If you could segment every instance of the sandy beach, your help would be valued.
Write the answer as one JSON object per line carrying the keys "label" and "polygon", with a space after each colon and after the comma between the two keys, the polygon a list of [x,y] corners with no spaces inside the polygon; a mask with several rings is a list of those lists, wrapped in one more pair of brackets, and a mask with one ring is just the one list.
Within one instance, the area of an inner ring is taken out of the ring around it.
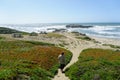
{"label": "sandy beach", "polygon": [[97,41],[101,42],[101,44],[109,44],[116,45],[120,46],[120,39],[110,38],[105,38],[101,37],[89,36],[92,38],[96,40]]}
{"label": "sandy beach", "polygon": [[[57,32],[54,34],[62,35],[64,36],[58,37],[54,37],[54,35],[50,36],[48,36],[45,34],[39,34],[38,36],[34,36],[24,35],[24,37],[22,38],[13,38],[12,35],[13,34],[0,34],[0,36],[6,37],[8,40],[15,40],[13,39],[17,40],[26,40],[39,41],[51,43],[55,44],[59,44],[65,42],[66,44],[70,44],[72,42],[71,39],[72,39],[80,41],[81,44],[84,44],[88,42],[90,42],[92,41],[82,40],[79,39],[79,40],[76,38],[75,39],[76,35],[74,35],[74,33],[68,32]],[[101,44],[110,44],[120,46],[120,40],[118,39],[111,38],[107,38],[92,36],[88,36],[92,39],[93,39]],[[81,35],[77,35],[78,36],[76,37],[81,37]]]}
{"label": "sandy beach", "polygon": [[[52,33],[52,34],[50,37],[48,34],[39,34],[38,36],[34,36],[24,35],[24,37],[22,38],[14,38],[10,35],[12,34],[0,34],[0,36],[6,37],[9,40],[28,40],[37,41],[51,43],[55,44],[57,46],[62,47],[71,51],[73,54],[72,58],[69,64],[67,64],[67,65],[64,69],[64,70],[73,64],[77,61],[81,51],[88,48],[99,48],[108,49],[112,49],[116,50],[116,48],[113,48],[109,46],[105,46],[102,44],[108,44],[120,46],[120,40],[115,39],[101,38],[91,36],[91,38],[90,36],[91,40],[86,40],[75,38],[78,37],[83,37],[83,35],[76,35],[75,33],[65,32],[58,32],[56,33]],[[67,77],[66,77],[64,73],[60,73],[62,72],[58,69],[58,74],[51,80],[71,80]],[[60,37],[55,37],[55,36],[56,35]],[[55,35],[52,35],[54,34],[55,34]],[[64,46],[61,46],[62,45]]]}

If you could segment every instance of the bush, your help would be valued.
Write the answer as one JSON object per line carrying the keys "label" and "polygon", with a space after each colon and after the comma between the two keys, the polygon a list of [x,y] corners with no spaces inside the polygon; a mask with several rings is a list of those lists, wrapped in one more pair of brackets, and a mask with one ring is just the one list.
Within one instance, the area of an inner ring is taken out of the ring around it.
{"label": "bush", "polygon": [[30,36],[38,36],[38,34],[34,32],[30,33]]}
{"label": "bush", "polygon": [[110,50],[98,49],[86,49],[85,51],[84,49],[80,55],[79,60],[68,69],[67,70],[65,74],[72,80],[92,80],[96,78],[98,78],[102,80],[119,80],[120,78],[120,69],[117,68],[120,68],[120,51],[116,51],[118,52]]}
{"label": "bush", "polygon": [[62,52],[66,53],[65,54],[67,63],[70,61],[72,54],[72,53],[64,49],[57,47],[56,47],[52,44],[39,42],[29,41],[0,41],[1,45],[0,46],[0,59],[1,63],[0,68],[0,80],[12,80],[17,78],[21,79],[30,78],[32,80],[50,80],[50,78],[54,76],[57,72],[58,66],[59,65],[58,60],[58,55]]}
{"label": "bush", "polygon": [[4,40],[6,38],[4,37],[0,37],[0,40]]}

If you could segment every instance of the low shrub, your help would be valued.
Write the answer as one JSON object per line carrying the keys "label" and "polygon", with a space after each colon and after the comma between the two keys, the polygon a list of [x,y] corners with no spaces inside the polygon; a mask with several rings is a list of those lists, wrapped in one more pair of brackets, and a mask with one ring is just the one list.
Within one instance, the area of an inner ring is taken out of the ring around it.
{"label": "low shrub", "polygon": [[120,78],[120,68],[119,70],[120,66],[120,51],[116,51],[118,52],[110,50],[98,49],[86,49],[85,51],[84,49],[80,55],[79,60],[69,68],[67,70],[65,74],[72,80],[91,80],[95,79],[106,80],[119,80]]}
{"label": "low shrub", "polygon": [[55,47],[54,44],[45,43],[41,42],[29,41],[0,41],[0,63],[1,61],[0,70],[0,80],[17,80],[19,78],[21,80],[27,79],[29,78],[31,80],[50,80],[50,78],[54,76],[57,72],[58,66],[59,66],[58,59],[58,55],[63,52],[65,53],[66,59],[67,64],[70,61],[72,54],[71,52],[64,49],[63,48]]}

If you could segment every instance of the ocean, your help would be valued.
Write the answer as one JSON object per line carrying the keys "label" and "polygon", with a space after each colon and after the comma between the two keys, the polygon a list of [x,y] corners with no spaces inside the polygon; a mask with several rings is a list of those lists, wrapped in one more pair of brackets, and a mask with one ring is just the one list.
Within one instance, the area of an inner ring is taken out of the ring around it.
{"label": "ocean", "polygon": [[[108,38],[115,38],[120,39],[120,23],[58,23],[41,24],[37,23],[39,24],[1,24],[0,27],[5,27],[14,29],[27,32],[35,32],[39,33],[40,32],[45,32],[43,31],[47,32],[51,32],[55,30],[56,29],[65,29],[69,31],[70,32],[76,31],[77,32],[83,33],[89,36],[103,37]],[[94,26],[90,28],[66,28],[66,25],[68,24],[74,24],[87,25]]]}

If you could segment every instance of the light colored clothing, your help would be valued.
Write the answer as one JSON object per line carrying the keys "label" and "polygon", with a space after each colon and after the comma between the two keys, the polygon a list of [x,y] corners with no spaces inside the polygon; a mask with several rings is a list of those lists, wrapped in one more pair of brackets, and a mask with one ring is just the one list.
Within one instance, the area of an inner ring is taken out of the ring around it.
{"label": "light colored clothing", "polygon": [[58,57],[60,64],[65,64],[65,56],[63,55],[59,55]]}

